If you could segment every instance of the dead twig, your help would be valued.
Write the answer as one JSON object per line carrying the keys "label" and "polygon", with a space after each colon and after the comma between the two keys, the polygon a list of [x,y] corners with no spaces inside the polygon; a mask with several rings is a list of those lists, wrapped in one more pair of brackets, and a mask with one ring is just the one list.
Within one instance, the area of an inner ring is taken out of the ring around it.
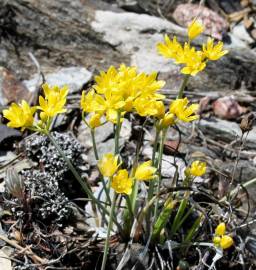
{"label": "dead twig", "polygon": [[33,261],[34,263],[39,264],[45,264],[49,261],[46,259],[44,259],[33,253],[30,247],[29,246],[23,247],[18,244],[14,241],[9,239],[6,237],[2,235],[0,235],[0,239],[7,243],[13,247],[19,250],[21,254],[22,253],[23,253],[30,257]]}

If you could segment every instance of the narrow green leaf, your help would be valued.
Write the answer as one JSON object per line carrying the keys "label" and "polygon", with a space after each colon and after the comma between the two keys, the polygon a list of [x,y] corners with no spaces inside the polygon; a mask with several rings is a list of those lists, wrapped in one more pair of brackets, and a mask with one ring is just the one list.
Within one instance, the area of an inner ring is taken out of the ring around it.
{"label": "narrow green leaf", "polygon": [[183,243],[185,242],[186,243],[192,242],[191,241],[193,238],[195,234],[195,233],[199,227],[202,217],[201,214],[195,221],[191,228],[190,229]]}
{"label": "narrow green leaf", "polygon": [[170,196],[166,201],[164,205],[163,209],[153,227],[152,240],[155,241],[159,236],[161,231],[166,225],[174,207],[175,207],[177,201],[175,200]]}
{"label": "narrow green leaf", "polygon": [[182,220],[184,212],[187,206],[188,200],[189,199],[183,199],[180,203],[179,208],[174,219],[171,229],[171,235],[174,235],[179,229],[182,224],[180,221]]}

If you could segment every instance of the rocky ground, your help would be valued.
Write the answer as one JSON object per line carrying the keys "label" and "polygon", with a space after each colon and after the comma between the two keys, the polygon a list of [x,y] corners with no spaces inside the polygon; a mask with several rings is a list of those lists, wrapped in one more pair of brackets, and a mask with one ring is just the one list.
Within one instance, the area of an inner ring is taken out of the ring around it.
{"label": "rocky ground", "polygon": [[[155,48],[156,44],[163,39],[163,34],[176,35],[183,41],[186,34],[185,24],[193,14],[199,14],[207,23],[207,33],[223,40],[230,53],[220,61],[211,63],[207,69],[198,76],[191,79],[185,91],[186,95],[192,99],[200,102],[201,118],[195,126],[181,127],[182,143],[178,143],[179,132],[172,130],[168,133],[165,149],[163,168],[164,184],[168,187],[169,180],[175,172],[173,167],[174,157],[178,152],[178,161],[181,169],[191,157],[205,159],[216,174],[210,175],[203,187],[213,189],[221,198],[229,186],[228,179],[232,172],[235,159],[241,145],[241,130],[239,125],[244,116],[250,112],[256,113],[256,42],[255,15],[256,5],[255,1],[205,1],[209,9],[200,10],[197,0],[193,6],[186,1],[122,0],[115,1],[73,0],[44,1],[22,0],[10,1],[0,0],[0,111],[10,103],[24,98],[33,104],[40,92],[40,86],[43,81],[53,84],[62,85],[67,84],[71,90],[68,99],[68,116],[55,119],[54,128],[58,131],[68,131],[71,139],[80,144],[82,160],[79,165],[82,173],[94,184],[98,176],[89,136],[89,131],[81,121],[79,103],[81,90],[89,88],[93,81],[93,76],[100,70],[105,70],[111,65],[117,66],[122,63],[138,66],[138,70],[148,72],[155,71],[159,72],[159,78],[164,79],[167,83],[163,92],[170,100],[175,97],[181,81],[181,76],[176,66],[158,55]],[[37,158],[30,158],[29,154],[36,156],[24,136],[18,131],[7,128],[4,124],[0,124],[0,190],[4,192],[5,169],[14,163],[18,171],[31,168],[40,162]],[[235,176],[236,183],[243,183],[256,177],[256,125],[247,136],[240,154],[240,158]],[[124,122],[121,133],[121,145],[126,153],[134,151],[137,131],[140,119],[128,118]],[[96,137],[100,155],[112,149],[114,143],[112,126],[107,124],[97,130]],[[59,230],[54,231],[56,238],[69,236],[83,243],[89,239],[80,239],[72,234],[74,230],[88,231],[88,225],[83,224],[82,217],[80,221],[67,227],[65,236],[58,234]],[[149,157],[152,151],[153,129],[149,123],[144,134],[145,142],[142,152],[143,157]],[[255,220],[255,187],[250,187],[249,192],[251,207],[249,211],[241,199],[242,207],[250,212],[248,221]],[[253,222],[250,228],[251,246],[251,253],[256,256],[254,235],[256,231]],[[66,196],[66,191],[62,189],[61,202],[74,199],[77,195]],[[208,36],[204,36],[194,44],[198,45]],[[67,177],[64,171],[60,176],[65,182]],[[3,208],[0,212],[0,218],[7,214]],[[41,247],[50,249],[48,244],[44,243]],[[5,230],[0,230],[0,234],[6,235]],[[38,263],[38,259],[32,258],[33,263]],[[5,243],[0,242],[0,247],[4,247]],[[37,152],[41,145],[35,146]],[[188,14],[183,10],[192,10]],[[96,240],[95,249],[99,248]],[[24,156],[24,146],[27,152]],[[127,164],[130,161],[127,155]]]}

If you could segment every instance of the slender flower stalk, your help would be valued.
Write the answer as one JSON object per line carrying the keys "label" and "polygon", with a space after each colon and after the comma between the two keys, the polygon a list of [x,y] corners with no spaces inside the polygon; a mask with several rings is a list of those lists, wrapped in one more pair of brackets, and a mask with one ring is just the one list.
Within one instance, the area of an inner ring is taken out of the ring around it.
{"label": "slender flower stalk", "polygon": [[[155,160],[157,149],[160,133],[161,132],[160,130],[156,128],[156,132],[154,144],[153,148],[152,157],[152,165],[155,166]],[[155,182],[155,180],[153,180],[149,182],[149,187],[148,191],[147,202],[150,202],[154,194]],[[150,208],[147,214],[147,231],[150,232],[150,220],[152,212]]]}
{"label": "slender flower stalk", "polygon": [[[155,160],[157,149],[159,139],[160,131],[159,129],[156,129],[156,133],[155,138],[153,149],[152,158],[152,166],[155,166]],[[149,185],[148,196],[147,201],[149,202],[152,198],[153,197],[155,181],[150,181]]]}
{"label": "slender flower stalk", "polygon": [[91,129],[91,135],[93,146],[94,153],[96,161],[100,160],[99,159],[99,157],[96,144],[95,135],[95,129]]}
{"label": "slender flower stalk", "polygon": [[[162,130],[160,147],[159,148],[159,154],[157,162],[158,174],[159,174],[158,178],[157,193],[158,194],[160,190],[161,182],[162,178],[161,174],[162,166],[162,159],[164,146],[166,135],[168,129],[163,129],[165,130]],[[153,220],[155,221],[157,213],[158,206],[159,202],[159,198],[157,198],[154,211],[154,216]]]}
{"label": "slender flower stalk", "polygon": [[119,141],[121,126],[121,113],[122,112],[118,111],[117,116],[117,121],[115,135],[115,155],[119,154]]}
{"label": "slender flower stalk", "polygon": [[186,74],[184,77],[183,81],[178,94],[177,98],[179,99],[183,98],[185,88],[189,80],[190,76],[190,74]]}
{"label": "slender flower stalk", "polygon": [[110,215],[108,225],[107,232],[107,236],[104,247],[103,262],[102,260],[101,270],[105,270],[107,259],[109,248],[109,242],[111,230],[112,229],[113,219],[115,211],[115,207],[117,195],[115,191],[114,193],[113,200],[111,206]]}

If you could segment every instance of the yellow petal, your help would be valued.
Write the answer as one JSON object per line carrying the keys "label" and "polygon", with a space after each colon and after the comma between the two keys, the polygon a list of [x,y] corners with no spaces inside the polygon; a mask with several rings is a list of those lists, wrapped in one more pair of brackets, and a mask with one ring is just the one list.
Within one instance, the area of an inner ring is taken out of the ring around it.
{"label": "yellow petal", "polygon": [[220,245],[222,249],[227,249],[233,245],[234,243],[233,238],[231,236],[225,235],[221,238],[220,243]]}
{"label": "yellow petal", "polygon": [[218,236],[223,236],[225,234],[226,230],[226,226],[224,222],[221,223],[217,226],[215,230],[215,234]]}

